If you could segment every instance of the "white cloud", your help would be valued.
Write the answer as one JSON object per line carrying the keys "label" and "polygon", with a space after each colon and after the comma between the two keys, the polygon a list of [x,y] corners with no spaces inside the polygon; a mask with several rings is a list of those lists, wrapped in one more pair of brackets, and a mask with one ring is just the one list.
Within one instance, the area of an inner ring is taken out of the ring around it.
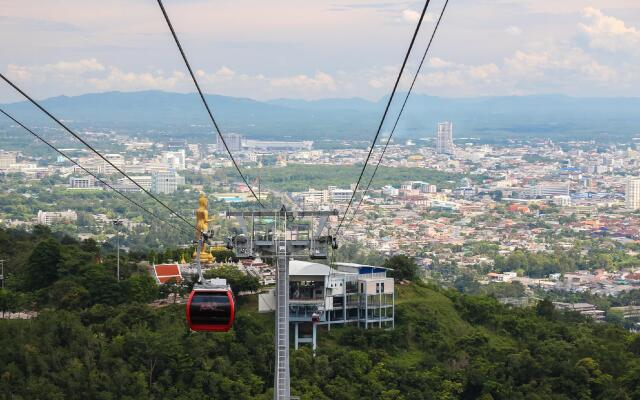
{"label": "white cloud", "polygon": [[126,72],[116,67],[110,67],[108,75],[104,77],[89,79],[86,81],[96,89],[104,91],[113,90],[120,90],[124,91],[137,90],[147,90],[151,89],[158,90],[175,90],[181,84],[186,82],[186,74],[175,70],[171,75],[157,74],[146,72],[142,73]]}
{"label": "white cloud", "polygon": [[[372,68],[368,70],[359,72],[356,76],[363,79],[369,88],[378,89],[390,90],[395,82],[401,65],[396,66],[388,66],[381,68]],[[406,89],[410,84],[412,77],[409,76],[410,72],[406,72],[404,73],[400,82],[400,87]],[[352,76],[349,79],[355,79],[356,77]],[[410,70],[408,66],[405,70],[406,71]]]}
{"label": "white cloud", "polygon": [[[486,87],[498,81],[501,73],[500,67],[494,63],[474,65],[467,65],[445,60],[434,56],[426,63],[417,81],[416,91],[426,91],[431,94],[453,95],[445,89],[455,89],[456,93],[460,90],[468,90],[482,86]],[[367,83],[372,88],[389,90],[397,77],[399,67],[388,67],[370,71]],[[401,90],[407,90],[413,79],[416,66],[411,66],[405,72],[401,81]],[[432,89],[442,89],[442,92],[433,93]]]}
{"label": "white cloud", "polygon": [[271,79],[270,84],[275,87],[282,88],[301,88],[311,90],[325,90],[334,91],[338,88],[335,79],[329,74],[322,72],[318,72],[312,77],[302,74],[289,77]]}
{"label": "white cloud", "polygon": [[443,88],[447,87],[456,88],[464,87],[471,88],[480,86],[491,85],[498,79],[501,73],[500,67],[493,63],[474,65],[461,64],[443,60],[438,58],[433,58],[427,66],[427,71],[423,70],[419,78],[419,83],[426,88]]}
{"label": "white cloud", "polygon": [[[258,98],[283,97],[361,96],[373,99],[388,94],[397,73],[397,64],[388,75],[384,67],[399,62],[423,8],[414,1],[333,0],[329,2],[269,1],[248,0],[244,1],[174,1],[167,6],[175,27],[189,44],[199,78],[207,92]],[[421,85],[421,90],[435,94],[455,95],[552,91],[565,93],[637,95],[640,54],[640,0],[482,0],[468,1],[451,11],[437,35],[425,73],[433,78]],[[162,88],[185,92],[194,90],[191,81],[174,75],[174,70],[186,73],[173,46],[167,40],[167,28],[158,17],[157,3],[147,1],[115,0],[107,2],[96,0],[67,0],[63,10],[50,0],[11,1],[0,0],[2,14],[1,35],[13,38],[0,44],[3,61],[0,67],[39,96],[84,93],[103,88]],[[575,47],[584,49],[583,65],[562,59],[577,56],[570,51]],[[425,22],[421,45],[432,27]],[[321,71],[332,77],[333,81],[316,76],[315,71]],[[434,3],[435,19],[443,3]]]}
{"label": "white cloud", "polygon": [[519,50],[512,56],[505,59],[505,64],[509,73],[519,79],[532,80],[551,80],[555,77],[569,81],[575,81],[584,80],[602,82],[611,82],[615,80],[618,74],[614,68],[601,63],[582,49],[575,47],[551,47],[547,51],[539,52],[528,52]]}
{"label": "white cloud", "polygon": [[[570,43],[549,43],[539,49],[534,48],[517,50],[500,60],[493,62],[474,64],[456,62],[438,57],[430,58],[419,77],[416,92],[445,96],[535,94],[552,92],[579,95],[589,94],[594,90],[606,91],[610,88],[630,82],[640,82],[640,74],[633,72],[633,66],[612,64],[601,61],[594,55]],[[388,89],[397,73],[397,68],[389,67],[378,71],[377,75],[368,78],[369,86],[376,89]],[[403,79],[404,84],[413,76],[409,73]]]}
{"label": "white cloud", "polygon": [[406,21],[412,23],[417,23],[419,19],[420,15],[417,11],[409,9],[405,9],[402,13],[402,18]]}
{"label": "white cloud", "polygon": [[[416,23],[419,21],[420,17],[420,12],[410,9],[406,9],[402,11],[402,20],[403,20],[410,23]],[[435,20],[433,14],[430,13],[426,13],[423,22],[432,22]]]}
{"label": "white cloud", "polygon": [[373,88],[375,89],[379,89],[383,87],[385,84],[383,80],[381,79],[373,78],[368,81],[368,85]]}
{"label": "white cloud", "polygon": [[537,76],[542,76],[545,69],[551,67],[551,55],[547,52],[526,52],[521,50],[517,50],[514,55],[505,59],[505,65],[509,68],[511,72],[523,76],[528,76],[532,77]]}
{"label": "white cloud", "polygon": [[474,66],[468,68],[468,73],[470,77],[476,80],[487,82],[489,82],[496,78],[500,72],[500,68],[494,63],[489,63],[491,64],[486,64]]}
{"label": "white cloud", "polygon": [[640,43],[640,30],[633,27],[628,27],[625,22],[614,17],[604,15],[601,10],[592,7],[588,7],[583,10],[583,16],[591,21],[587,24],[581,23],[579,26],[589,39],[589,43],[592,48],[607,50],[613,52],[625,50],[635,52],[639,51]]}
{"label": "white cloud", "polygon": [[236,75],[235,71],[225,66],[223,66],[218,70],[216,71],[216,75],[223,77],[227,77],[230,78]]}
{"label": "white cloud", "polygon": [[590,63],[583,65],[580,69],[585,75],[596,81],[605,82],[612,82],[618,80],[618,73],[615,69],[605,65],[600,64],[595,61],[591,61]]}
{"label": "white cloud", "polygon": [[[640,55],[640,31],[627,22],[607,15],[594,7],[570,13],[571,23],[564,26],[565,35],[553,36],[555,32],[526,36],[519,23],[509,26],[499,21],[486,31],[503,38],[508,34],[519,38],[506,40],[507,44],[488,40],[497,50],[490,52],[479,51],[472,43],[478,43],[465,36],[468,51],[458,52],[459,47],[440,43],[450,39],[445,35],[439,36],[419,79],[416,92],[447,96],[559,93],[574,95],[636,95],[640,82],[640,72],[635,55]],[[376,98],[388,94],[397,76],[399,65],[392,65],[403,54],[399,43],[405,43],[413,25],[419,20],[419,12],[409,8],[407,3],[381,14],[388,22],[389,14],[395,19],[393,26],[402,28],[402,41],[380,35],[377,42],[392,43],[394,51],[376,52],[375,60],[360,58],[360,51],[343,57],[338,70],[330,57],[314,59],[313,65],[301,66],[291,62],[283,66],[264,65],[268,73],[260,73],[262,65],[226,57],[235,64],[221,65],[206,59],[198,64],[216,66],[197,70],[196,74],[205,92],[262,99],[283,97],[312,98],[357,96]],[[100,90],[133,90],[156,89],[191,93],[195,88],[180,64],[173,69],[159,70],[157,66],[164,63],[153,60],[133,66],[122,56],[116,65],[108,65],[95,58],[88,57],[77,60],[66,60],[37,65],[22,65],[15,63],[5,66],[8,76],[43,89],[48,95],[85,93]],[[402,79],[400,89],[407,90],[417,66],[413,58]],[[302,60],[308,48],[283,46],[292,51],[298,51]],[[526,31],[538,32],[540,28],[527,21]],[[318,47],[330,44],[330,39],[323,38]]]}
{"label": "white cloud", "polygon": [[94,58],[84,59],[74,61],[62,61],[55,63],[36,66],[23,66],[12,64],[7,65],[7,72],[10,77],[20,80],[34,79],[39,81],[46,76],[57,76],[67,74],[74,74],[79,75],[92,72],[100,72],[105,70],[105,66],[100,63]]}
{"label": "white cloud", "polygon": [[430,67],[435,68],[444,68],[448,67],[452,65],[452,63],[444,60],[438,57],[434,57],[429,59],[428,64]]}
{"label": "white cloud", "polygon": [[105,66],[98,62],[94,57],[90,59],[83,59],[78,61],[72,62],[67,62],[63,61],[53,64],[45,65],[45,69],[48,69],[61,72],[65,72],[76,73],[81,74],[86,72],[103,71],[105,70]]}
{"label": "white cloud", "polygon": [[[191,80],[186,73],[176,70],[166,73],[161,70],[150,72],[145,71],[139,72],[127,71],[117,66],[100,64],[96,59],[74,61],[65,61],[37,66],[25,66],[10,64],[5,68],[9,77],[18,81],[27,81],[39,84],[54,82],[59,89],[71,95],[89,91],[104,91],[117,90],[124,91],[147,90],[162,90],[184,92],[189,92],[194,90]],[[300,74],[285,76],[268,77],[263,74],[248,74],[240,73],[229,67],[223,66],[210,73],[199,68],[195,73],[204,90],[211,93],[221,93],[238,96],[246,96],[257,98],[281,97],[291,95],[305,98],[320,97],[333,93],[341,86],[333,76],[320,70],[313,75]]]}
{"label": "white cloud", "polygon": [[522,33],[522,29],[516,26],[512,25],[510,26],[508,26],[505,30],[506,33],[512,36],[520,36]]}

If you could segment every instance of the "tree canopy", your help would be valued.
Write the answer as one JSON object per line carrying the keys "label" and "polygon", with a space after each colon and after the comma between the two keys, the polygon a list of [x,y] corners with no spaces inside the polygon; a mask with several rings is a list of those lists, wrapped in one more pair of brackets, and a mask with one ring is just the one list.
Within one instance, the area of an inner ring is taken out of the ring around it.
{"label": "tree canopy", "polygon": [[[116,281],[110,254],[105,251],[103,264],[93,262],[81,244],[46,234],[39,237],[17,231],[8,234],[0,229],[0,249],[25,258],[13,263],[7,290],[0,292],[0,308],[37,308],[40,314],[32,320],[0,320],[0,399],[186,399],[213,398],[236,400],[267,400],[273,398],[273,315],[257,313],[255,295],[237,296],[238,313],[232,331],[218,334],[190,332],[186,324],[184,304],[160,306],[146,304],[159,294],[149,275],[132,266],[125,256],[123,280]],[[426,286],[418,281],[396,287],[396,329],[361,329],[356,326],[319,327],[319,347],[315,355],[307,346],[291,352],[292,393],[304,400],[400,399],[523,400],[630,400],[640,398],[640,336],[612,324],[594,322],[576,313],[556,311],[548,298],[531,308],[512,308],[501,304],[491,296],[466,294],[453,290]],[[42,270],[57,272],[52,281],[41,281],[38,290],[27,284],[31,278],[26,270],[30,259],[40,262]],[[395,256],[384,265],[394,266],[399,279],[416,279],[413,260]],[[238,278],[236,266],[224,266],[211,273],[231,280]],[[50,264],[38,259],[34,252],[56,254]],[[24,244],[22,253],[14,247]],[[504,286],[504,292],[518,289]]]}
{"label": "tree canopy", "polygon": [[420,270],[414,259],[405,255],[396,255],[389,258],[383,263],[383,267],[391,269],[390,270],[387,275],[397,280],[420,281]]}

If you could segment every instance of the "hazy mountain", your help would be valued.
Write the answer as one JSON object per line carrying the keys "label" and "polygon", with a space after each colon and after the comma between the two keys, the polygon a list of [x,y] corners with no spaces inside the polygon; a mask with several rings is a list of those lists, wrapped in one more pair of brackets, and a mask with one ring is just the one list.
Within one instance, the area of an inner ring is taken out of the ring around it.
{"label": "hazy mountain", "polygon": [[[437,121],[448,120],[454,121],[454,136],[490,139],[528,135],[569,138],[628,138],[640,132],[640,98],[577,98],[558,95],[464,98],[444,98],[421,95],[412,95],[397,130],[398,137],[432,137]],[[289,99],[265,101],[208,94],[207,99],[220,125],[224,132],[239,132],[253,137],[298,139],[341,138],[370,138],[378,124],[387,99],[373,102],[358,98],[340,99],[324,99],[312,101]],[[77,128],[112,128],[131,133],[163,134],[180,136],[210,134],[211,130],[206,112],[197,95],[154,91],[136,92],[108,92],[69,97],[61,96],[44,100],[43,104],[57,116],[70,122]],[[21,102],[2,106],[29,124],[42,124],[47,120],[29,104]],[[402,93],[392,107],[385,130],[389,129],[396,116]]]}
{"label": "hazy mountain", "polygon": [[356,111],[371,110],[375,103],[359,98],[329,98],[331,99],[308,100],[286,99],[278,99],[267,101],[268,104],[282,106],[302,110],[308,110],[312,111],[321,110],[354,110]]}

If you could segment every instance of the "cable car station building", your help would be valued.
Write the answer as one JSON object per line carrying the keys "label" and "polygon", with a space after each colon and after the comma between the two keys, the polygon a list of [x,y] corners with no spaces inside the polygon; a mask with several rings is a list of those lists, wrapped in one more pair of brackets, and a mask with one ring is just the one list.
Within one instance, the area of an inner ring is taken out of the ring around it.
{"label": "cable car station building", "polygon": [[[294,342],[296,350],[301,343],[309,343],[316,350],[317,325],[326,325],[330,331],[332,325],[354,324],[364,329],[377,328],[389,329],[394,327],[395,302],[394,279],[386,276],[386,268],[349,263],[335,263],[332,268],[326,265],[307,261],[291,260],[289,264],[289,320],[294,326]],[[266,312],[275,310],[275,295],[273,291],[259,296],[259,311]]]}

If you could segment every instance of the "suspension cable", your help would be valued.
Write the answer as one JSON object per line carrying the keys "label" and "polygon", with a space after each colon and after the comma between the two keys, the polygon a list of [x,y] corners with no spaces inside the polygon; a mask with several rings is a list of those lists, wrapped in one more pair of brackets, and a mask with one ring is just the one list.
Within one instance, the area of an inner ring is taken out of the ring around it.
{"label": "suspension cable", "polygon": [[48,116],[59,125],[97,155],[106,162],[118,172],[131,181],[135,185],[145,193],[166,209],[172,214],[179,218],[181,221],[197,230],[199,229],[191,222],[186,219],[167,205],[166,203],[161,200],[134,180],[120,168],[115,165],[70,128],[53,115],[36,101],[27,94],[1,73],[0,72],[0,77],[30,102]]}
{"label": "suspension cable", "polygon": [[238,165],[219,127],[207,102],[185,53],[179,40],[164,6],[161,0],[157,0],[159,6],[161,10],[175,42],[182,57],[194,84],[198,92],[200,98],[205,107],[210,119],[232,162],[235,168],[255,199],[262,208],[265,208],[260,198],[256,194]]}
{"label": "suspension cable", "polygon": [[350,199],[347,205],[347,207],[336,231],[336,235],[342,226],[349,210],[352,204],[372,153],[385,121],[391,104],[393,100],[406,65],[425,16],[430,0],[426,0],[425,4],[414,32],[409,46],[406,53],[400,70],[394,84],[393,89],[387,103],[370,148]]}
{"label": "suspension cable", "polygon": [[121,196],[151,216],[173,228],[184,233],[190,233],[182,227],[174,225],[160,217],[122,192],[81,165],[57,147],[39,135],[2,109],[0,109],[0,113],[4,114],[4,115],[52,149],[101,183]]}
{"label": "suspension cable", "polygon": [[[381,153],[380,157],[361,197],[349,221],[346,226],[349,226],[355,217],[363,201],[365,196],[368,191],[380,165],[386,152],[387,148],[399,122],[411,93],[423,66],[424,62],[429,51],[439,26],[447,7],[449,0],[446,0],[442,10],[433,31],[420,63],[418,68],[415,74],[409,89],[405,97],[401,108],[388,138]],[[336,230],[336,235],[339,233]]]}

